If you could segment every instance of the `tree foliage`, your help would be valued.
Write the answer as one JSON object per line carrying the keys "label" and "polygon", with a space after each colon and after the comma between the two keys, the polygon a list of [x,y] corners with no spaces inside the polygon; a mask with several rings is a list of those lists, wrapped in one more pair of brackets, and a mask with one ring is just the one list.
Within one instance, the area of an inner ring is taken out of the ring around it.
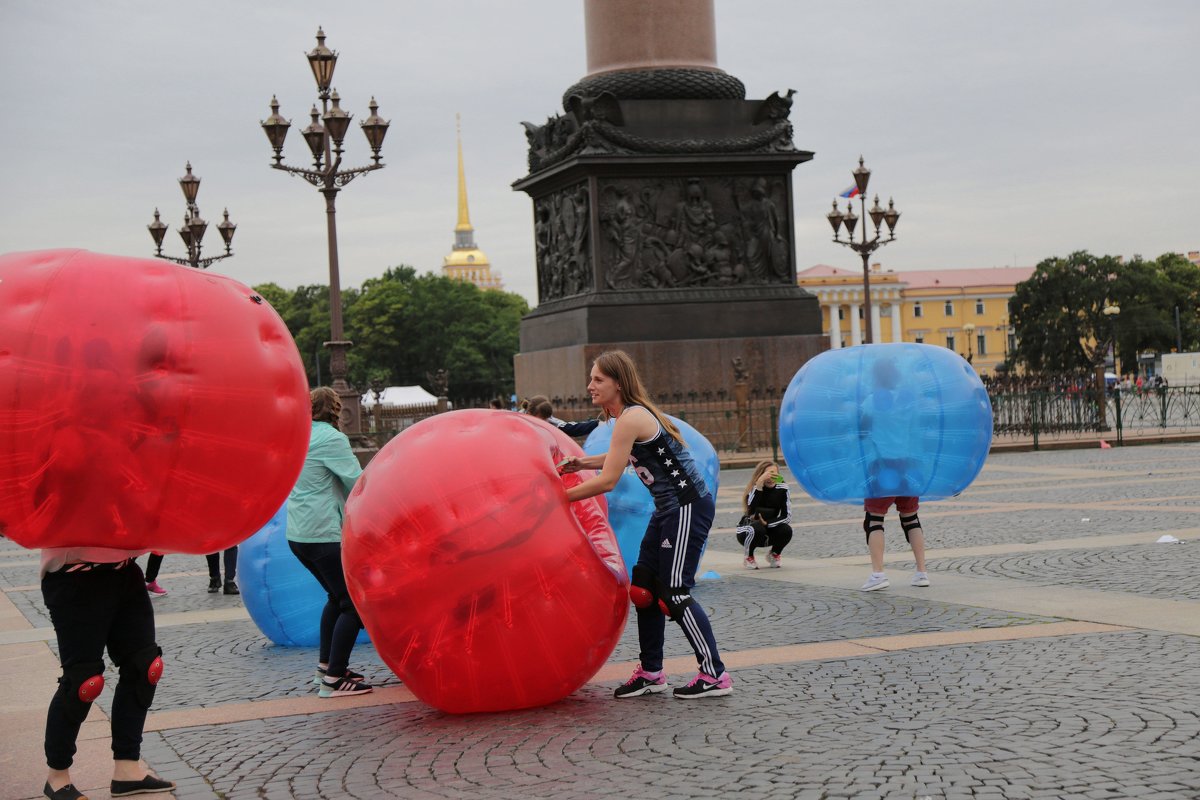
{"label": "tree foliage", "polygon": [[[1167,254],[1149,262],[1137,256],[1127,262],[1112,256],[1094,256],[1082,250],[1067,257],[1042,260],[1029,280],[1018,284],[1010,301],[1010,318],[1019,342],[1011,358],[1029,370],[1067,373],[1085,371],[1105,362],[1114,340],[1122,371],[1133,372],[1137,353],[1145,351],[1166,352],[1177,348],[1176,307],[1179,312],[1179,339],[1185,351],[1200,348],[1200,270],[1178,254]],[[1106,315],[1103,310],[1111,305],[1121,309],[1118,315]]]}
{"label": "tree foliage", "polygon": [[[345,334],[355,344],[348,352],[347,365],[349,381],[364,392],[374,378],[389,384],[429,386],[428,375],[444,368],[449,372],[452,398],[479,398],[510,394],[514,388],[513,357],[519,348],[519,320],[530,310],[523,297],[510,293],[480,290],[477,286],[430,274],[418,274],[411,266],[398,266],[364,282],[360,288],[342,290]],[[323,343],[329,339],[329,299],[327,286],[303,286],[291,292],[269,283],[254,288],[279,311],[297,343],[312,384],[329,381],[329,359]]]}

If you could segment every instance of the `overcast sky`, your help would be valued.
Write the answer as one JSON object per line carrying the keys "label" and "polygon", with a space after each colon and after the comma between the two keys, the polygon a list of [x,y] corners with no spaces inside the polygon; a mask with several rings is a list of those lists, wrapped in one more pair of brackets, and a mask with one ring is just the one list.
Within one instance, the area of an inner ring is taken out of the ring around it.
{"label": "overcast sky", "polygon": [[[461,113],[472,222],[478,243],[510,289],[537,301],[530,200],[509,186],[526,173],[526,141],[519,121],[541,122],[560,109],[560,93],[586,72],[582,0],[394,0],[390,2],[57,0],[0,0],[0,66],[5,74],[0,252],[66,247],[140,256],[154,253],[146,227],[156,206],[171,226],[166,252],[182,255],[176,233],[185,206],[177,182],[188,159],[203,182],[197,204],[212,225],[227,205],[237,225],[233,257],[212,268],[250,284],[272,281],[286,287],[328,282],[323,198],[308,183],[269,168],[271,150],[259,126],[275,93],[293,126],[284,154],[293,166],[311,163],[299,132],[317,95],[306,59],[319,24],[340,56],[333,83],[358,121],[373,94],[392,123],[382,151],[388,168],[357,179],[338,198],[342,286],[353,286],[397,263],[438,271],[452,244],[456,213],[455,112]],[[719,66],[744,81],[750,99],[792,87],[796,146],[817,154],[793,173],[798,268],[824,263],[854,270],[857,256],[831,241],[825,215],[862,153],[873,172],[871,191],[896,198],[900,238],[876,254],[885,267],[899,270],[1024,265],[1077,250],[1128,256],[1200,249],[1200,47],[1200,2],[1191,0],[932,0],[851,4],[792,0],[716,0]],[[355,123],[347,139],[346,165],[370,164],[365,140]],[[219,252],[216,229],[209,228],[206,256]]]}

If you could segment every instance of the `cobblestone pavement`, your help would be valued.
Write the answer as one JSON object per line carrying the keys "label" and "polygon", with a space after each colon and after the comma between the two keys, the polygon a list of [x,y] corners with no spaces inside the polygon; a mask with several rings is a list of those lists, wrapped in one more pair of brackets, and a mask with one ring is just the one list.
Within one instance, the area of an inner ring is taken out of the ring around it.
{"label": "cobblestone pavement", "polygon": [[[564,798],[652,796],[666,800],[700,797],[789,798],[991,797],[996,798],[1185,798],[1200,785],[1200,642],[1190,637],[1129,633],[1056,640],[953,647],[884,656],[742,670],[733,696],[693,705],[661,696],[614,702],[607,687],[591,686],[553,707],[515,713],[455,718],[414,703],[315,717],[301,728],[286,718],[164,733],[163,745],[231,800],[256,797]],[[1141,657],[1147,652],[1160,654],[1168,669],[1147,668]]]}
{"label": "cobblestone pavement", "polygon": [[1200,602],[1200,546],[1186,544],[1180,545],[1149,544],[1098,550],[1061,550],[992,558],[931,559],[927,564],[928,569],[970,575],[1010,578],[1045,586],[1056,585],[1084,586],[1134,594]]}
{"label": "cobblestone pavement", "polygon": [[[598,680],[550,707],[504,714],[452,716],[413,701],[370,645],[356,646],[353,664],[382,689],[362,708],[311,699],[314,649],[274,647],[245,617],[239,598],[207,593],[202,559],[168,556],[160,581],[172,593],[155,601],[168,668],[153,709],[142,757],[160,774],[179,782],[178,798],[521,798],[812,798],[1011,798],[1195,800],[1200,797],[1200,636],[1172,633],[1160,622],[1165,600],[1184,617],[1200,618],[1200,445],[993,454],[975,484],[961,497],[922,506],[935,585],[915,591],[896,578],[887,592],[859,593],[856,579],[816,579],[826,575],[864,575],[867,568],[859,508],[811,502],[793,483],[796,537],[785,555],[797,568],[751,572],[724,566],[718,579],[700,581],[695,596],[709,611],[724,655],[739,662],[732,696],[689,703],[661,695],[616,702],[610,695],[616,680]],[[0,665],[25,634],[47,633],[33,555],[0,543],[0,585],[19,624],[0,628]],[[1029,587],[1061,597],[1064,610],[1083,597],[1113,597],[1139,621],[1114,632],[1040,633],[1071,614],[1015,610]],[[709,565],[737,563],[732,531],[748,470],[724,470]],[[0,774],[0,800],[36,798],[41,779],[33,762]],[[892,515],[888,521],[888,569],[911,569],[911,557]],[[637,659],[636,632],[630,623],[609,662],[624,671]],[[780,648],[846,644],[859,643],[858,656],[781,653]],[[30,733],[8,722],[0,736],[0,763]],[[1006,596],[1003,605],[951,591],[975,581]],[[690,655],[679,629],[668,626],[667,657]],[[1153,545],[1163,530],[1195,543]],[[87,787],[93,800],[109,796],[99,783]],[[106,689],[97,705],[107,711],[112,692]],[[0,723],[17,717],[0,705]],[[692,676],[680,667],[672,682]]]}

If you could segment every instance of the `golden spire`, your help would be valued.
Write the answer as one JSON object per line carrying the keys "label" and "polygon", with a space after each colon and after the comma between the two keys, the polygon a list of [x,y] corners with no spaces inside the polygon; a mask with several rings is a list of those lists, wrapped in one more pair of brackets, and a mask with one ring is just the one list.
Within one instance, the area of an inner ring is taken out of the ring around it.
{"label": "golden spire", "polygon": [[455,232],[473,231],[469,218],[467,192],[461,140],[461,122],[460,115],[456,113],[456,124],[458,167],[458,219]]}

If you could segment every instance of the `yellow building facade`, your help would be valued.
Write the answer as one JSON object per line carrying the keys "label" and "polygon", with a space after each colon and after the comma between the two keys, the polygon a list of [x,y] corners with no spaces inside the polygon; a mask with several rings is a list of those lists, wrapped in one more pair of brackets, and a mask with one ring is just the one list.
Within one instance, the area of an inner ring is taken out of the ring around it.
{"label": "yellow building facade", "polygon": [[493,273],[487,257],[474,241],[474,230],[471,224],[469,214],[461,135],[459,128],[457,138],[458,178],[458,217],[455,229],[455,240],[451,253],[444,257],[442,270],[444,276],[456,280],[472,283],[482,289],[491,290],[503,290],[503,284],[499,273]]}
{"label": "yellow building facade", "polygon": [[830,336],[831,349],[863,343],[868,323],[875,342],[915,342],[948,347],[969,360],[979,374],[992,374],[1014,345],[1007,306],[1017,284],[1028,279],[1034,273],[1034,267],[1011,267],[939,270],[885,271],[877,263],[871,269],[871,312],[869,320],[865,312],[862,272],[818,265],[798,273],[798,284],[818,297],[822,310],[823,333]]}

